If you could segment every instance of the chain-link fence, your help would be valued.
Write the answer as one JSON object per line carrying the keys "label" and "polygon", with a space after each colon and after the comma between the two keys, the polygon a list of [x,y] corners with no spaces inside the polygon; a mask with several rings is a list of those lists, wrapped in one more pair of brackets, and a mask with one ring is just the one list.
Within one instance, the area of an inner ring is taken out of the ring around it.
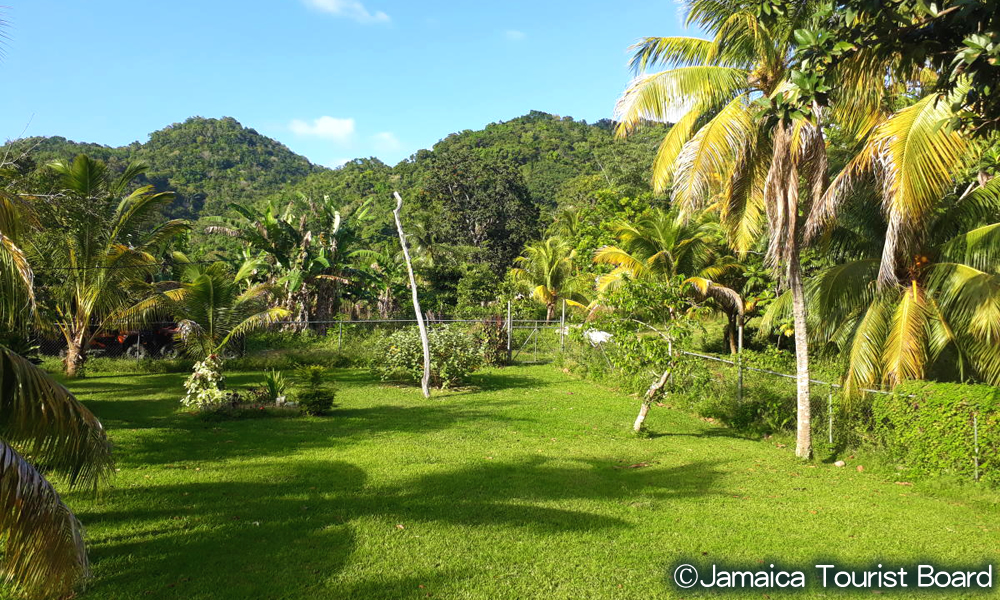
{"label": "chain-link fence", "polygon": [[[669,392],[662,398],[662,402],[722,421],[738,430],[762,433],[795,429],[797,420],[797,375],[756,365],[754,353],[738,353],[727,357],[674,348],[672,356]],[[928,449],[927,454],[941,466],[951,461],[952,466],[940,469],[978,481],[987,474],[995,482],[1000,464],[995,411],[969,397],[961,400],[941,416],[949,422],[936,423],[938,431],[917,432]],[[877,438],[877,430],[886,431],[896,425],[874,418],[869,403],[847,397],[841,384],[821,378],[810,378],[810,420],[814,444],[825,444],[833,454],[862,445],[871,445],[890,455],[905,455],[908,449],[887,447],[886,440]],[[617,367],[614,340],[599,340],[581,343],[578,336],[565,360],[582,362],[586,370],[606,372],[625,382],[642,382],[643,389],[662,375],[668,364],[629,369]],[[863,389],[865,396],[883,398],[918,414],[929,396],[873,389]],[[948,439],[931,440],[936,434]],[[632,391],[642,391],[637,384]]]}
{"label": "chain-link fence", "polygon": [[[368,319],[361,320],[299,321],[285,320],[272,323],[260,331],[238,341],[230,351],[235,355],[285,348],[302,348],[320,341],[326,349],[341,352],[359,351],[360,347],[379,335],[388,335],[397,330],[418,325],[416,319]],[[525,363],[550,361],[559,348],[562,328],[559,321],[507,318],[503,314],[474,319],[462,319],[436,315],[424,319],[428,328],[491,324],[503,330],[507,340],[507,352],[510,361]],[[145,360],[176,358],[183,354],[177,339],[179,328],[175,322],[156,322],[135,330],[105,329],[90,341],[87,353],[89,358],[103,358]],[[66,355],[67,343],[62,336],[37,333],[31,343],[41,356],[62,358]]]}
{"label": "chain-link fence", "polygon": [[[136,360],[145,359],[174,358],[178,356],[178,348],[175,342],[178,327],[172,322],[149,323],[143,329],[129,330],[105,329],[90,341],[87,353],[89,357],[98,357],[132,359]],[[65,356],[67,345],[66,340],[57,334],[38,332],[31,343],[41,356],[58,357]]]}

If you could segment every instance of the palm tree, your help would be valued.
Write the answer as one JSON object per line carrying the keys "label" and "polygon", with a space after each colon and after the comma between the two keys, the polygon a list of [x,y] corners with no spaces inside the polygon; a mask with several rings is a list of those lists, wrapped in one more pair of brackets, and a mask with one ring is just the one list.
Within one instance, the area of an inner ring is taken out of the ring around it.
{"label": "palm tree", "polygon": [[726,315],[727,321],[726,337],[729,343],[731,353],[735,354],[742,349],[742,331],[746,308],[742,296],[736,291],[729,287],[703,277],[690,277],[682,283],[691,287],[695,299],[699,302],[709,301]]}
{"label": "palm tree", "polygon": [[158,210],[175,198],[172,192],[155,193],[152,186],[142,186],[129,193],[130,183],[149,168],[143,163],[131,163],[120,176],[115,177],[102,162],[80,155],[72,163],[54,162],[50,166],[59,176],[62,193],[58,203],[45,203],[51,225],[43,236],[36,236],[32,249],[35,255],[52,265],[49,270],[58,274],[46,279],[47,297],[40,305],[43,322],[60,333],[66,341],[65,372],[68,377],[82,376],[90,344],[126,309],[134,302],[135,294],[158,269],[157,252],[165,247],[175,236],[189,228],[187,221],[171,220],[156,226],[150,226]]}
{"label": "palm tree", "polygon": [[[889,116],[872,129],[861,150],[835,179],[808,223],[807,233],[847,247],[846,261],[820,273],[812,291],[813,302],[825,325],[819,336],[841,348],[846,356],[845,388],[850,393],[924,377],[933,366],[964,378],[971,372],[988,383],[1000,384],[1000,223],[994,222],[1000,212],[1000,181],[978,177],[969,185],[956,186],[963,168],[977,149],[964,137],[942,125],[952,117],[951,103],[929,96]],[[869,214],[873,195],[882,214]],[[860,228],[875,222],[881,231]]]}
{"label": "palm tree", "polygon": [[707,278],[717,278],[740,265],[730,256],[720,256],[719,245],[722,235],[717,224],[705,219],[685,219],[675,211],[667,211],[657,208],[648,212],[633,223],[623,219],[613,225],[614,232],[619,241],[619,246],[604,246],[595,252],[594,263],[614,265],[614,270],[599,279],[598,288],[602,291],[619,283],[625,274],[633,279],[671,279],[677,275],[696,275]]}
{"label": "palm tree", "polygon": [[546,307],[546,320],[551,321],[554,317],[557,304],[562,299],[579,306],[585,306],[587,301],[582,292],[588,287],[576,270],[574,264],[576,253],[564,239],[554,236],[526,245],[523,255],[515,259],[516,267],[510,270],[512,278],[528,290],[532,298]]}
{"label": "palm tree", "polygon": [[[632,65],[637,74],[617,104],[618,135],[625,136],[647,121],[676,122],[662,142],[654,164],[653,186],[659,192],[671,189],[673,203],[686,215],[710,204],[717,209],[731,246],[740,253],[748,251],[766,229],[768,236],[768,260],[791,292],[795,327],[797,378],[797,457],[811,456],[808,348],[806,309],[800,260],[799,187],[801,177],[814,200],[824,190],[827,173],[826,149],[821,120],[792,122],[785,118],[759,118],[759,104],[771,104],[787,90],[788,61],[794,44],[793,34],[813,13],[813,2],[797,2],[789,13],[777,19],[763,18],[736,0],[688,0],[687,21],[714,35],[711,40],[688,37],[646,38],[636,45]],[[853,127],[864,121],[856,116],[872,105],[870,80],[859,77],[842,81],[845,92],[837,114]],[[666,66],[666,70],[649,72],[655,66]]]}
{"label": "palm tree", "polygon": [[[253,269],[241,269],[235,274],[226,263],[213,263],[207,266],[189,264],[185,269],[184,280],[179,286],[152,297],[132,308],[128,313],[134,317],[147,317],[151,314],[169,314],[178,322],[180,340],[188,356],[200,359],[221,354],[238,338],[290,315],[286,308],[267,306],[272,294],[272,285],[260,283],[244,286],[245,279]],[[175,260],[181,263],[186,262],[183,255],[175,254]]]}
{"label": "palm tree", "polygon": [[[0,541],[4,549],[0,564],[0,583],[17,593],[36,598],[68,597],[90,571],[83,537],[82,526],[44,475],[50,473],[64,477],[69,486],[95,486],[112,473],[111,447],[101,424],[69,391],[31,363],[8,348],[0,344],[0,511],[5,516],[0,521]],[[0,322],[13,329],[20,329],[30,319],[33,306],[33,273],[18,243],[23,224],[36,222],[26,205],[4,189],[0,194]]]}

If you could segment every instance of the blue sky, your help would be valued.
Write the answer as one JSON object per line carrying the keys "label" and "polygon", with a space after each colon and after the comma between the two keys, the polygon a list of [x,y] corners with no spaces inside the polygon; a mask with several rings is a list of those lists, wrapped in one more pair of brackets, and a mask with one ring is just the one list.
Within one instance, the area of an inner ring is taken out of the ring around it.
{"label": "blue sky", "polygon": [[640,36],[683,34],[679,5],[670,0],[169,0],[5,0],[9,37],[0,71],[5,90],[0,120],[0,137],[15,138],[24,135],[61,135],[74,140],[116,145],[145,140],[150,132],[193,115],[211,117],[229,116],[283,142],[315,163],[331,166],[354,157],[377,156],[392,164],[454,132],[513,118],[534,109],[591,121],[611,116],[614,102],[628,80],[626,48]]}

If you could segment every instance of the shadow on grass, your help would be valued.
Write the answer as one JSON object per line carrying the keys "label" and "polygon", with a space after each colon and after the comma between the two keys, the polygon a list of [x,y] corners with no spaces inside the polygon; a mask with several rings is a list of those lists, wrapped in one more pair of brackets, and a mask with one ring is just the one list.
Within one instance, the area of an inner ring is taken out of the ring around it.
{"label": "shadow on grass", "polygon": [[695,432],[660,432],[650,431],[645,435],[651,439],[666,437],[685,437],[708,438],[721,438],[736,439],[752,441],[760,441],[764,436],[743,433],[727,427],[707,427]]}
{"label": "shadow on grass", "polygon": [[[358,546],[394,548],[417,558],[421,535],[459,535],[469,542],[481,534],[496,535],[496,527],[505,527],[513,537],[521,527],[543,535],[631,527],[639,524],[608,514],[623,502],[650,498],[673,499],[710,495],[720,474],[715,463],[699,462],[677,467],[620,470],[598,461],[555,462],[538,456],[519,460],[466,466],[384,486],[369,486],[364,470],[340,461],[270,462],[239,473],[253,481],[208,481],[132,488],[110,492],[132,508],[107,508],[114,496],[77,514],[94,530],[103,528],[122,533],[94,540],[91,556],[98,578],[87,597],[101,598],[111,589],[122,596],[267,598],[318,597],[309,592],[324,588],[341,597],[392,598],[416,587],[418,581],[406,577],[342,583],[337,580]],[[432,570],[420,582],[447,576],[448,564],[441,571]],[[462,527],[460,533],[441,526]],[[381,560],[367,554],[362,561]]]}
{"label": "shadow on grass", "polygon": [[[505,401],[479,401],[474,404],[430,403],[423,405],[388,404],[356,408],[333,408],[323,417],[262,418],[221,421],[207,421],[194,414],[173,414],[169,419],[147,417],[117,428],[124,429],[165,428],[164,435],[128,436],[116,450],[116,457],[122,464],[153,464],[188,463],[201,460],[224,460],[234,458],[280,457],[308,449],[335,449],[340,446],[395,433],[426,433],[444,430],[462,423],[498,420],[497,409],[510,403]],[[115,402],[107,402],[108,406],[97,406],[88,402],[98,415],[106,415],[120,409]],[[162,408],[154,403],[148,409],[158,411]],[[509,422],[525,422],[529,420],[507,418]]]}
{"label": "shadow on grass", "polygon": [[[516,389],[542,388],[550,383],[538,378],[515,375],[501,371],[475,373],[470,376],[468,385],[452,389],[431,389],[431,399],[449,398],[480,393]],[[419,383],[408,381],[385,381],[375,380],[385,386],[409,390],[419,390]]]}

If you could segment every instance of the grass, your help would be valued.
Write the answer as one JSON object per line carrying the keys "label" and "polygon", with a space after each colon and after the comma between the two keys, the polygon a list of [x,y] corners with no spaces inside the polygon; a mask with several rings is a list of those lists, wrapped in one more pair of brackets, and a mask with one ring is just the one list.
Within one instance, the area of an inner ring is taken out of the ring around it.
{"label": "grass", "polygon": [[[359,370],[337,370],[338,405],[329,416],[209,422],[178,410],[183,374],[99,376],[69,384],[106,425],[115,443],[119,473],[99,498],[77,491],[65,496],[87,528],[94,577],[83,599],[197,598],[458,598],[691,598],[672,589],[664,578],[669,566],[687,558],[752,566],[768,560],[811,566],[820,556],[837,564],[934,562],[970,564],[993,558],[1000,541],[997,492],[973,488],[943,488],[926,483],[898,486],[893,472],[798,463],[789,447],[737,437],[727,430],[677,411],[655,408],[648,421],[652,434],[640,439],[628,433],[638,401],[542,365],[484,372],[475,376],[475,387],[423,399],[417,389],[384,385]],[[260,374],[231,374],[231,385],[255,384]]]}

